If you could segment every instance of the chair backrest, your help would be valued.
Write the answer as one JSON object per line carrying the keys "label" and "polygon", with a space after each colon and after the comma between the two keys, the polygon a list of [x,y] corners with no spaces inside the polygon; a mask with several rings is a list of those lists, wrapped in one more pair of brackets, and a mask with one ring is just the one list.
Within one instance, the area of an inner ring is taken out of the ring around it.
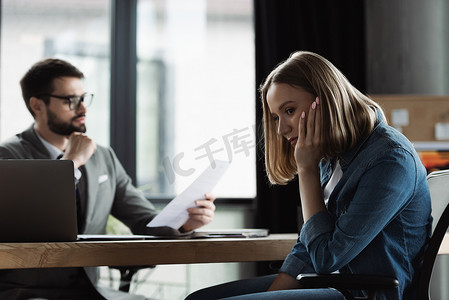
{"label": "chair backrest", "polygon": [[429,289],[430,281],[436,258],[441,244],[449,225],[449,170],[434,171],[428,175],[427,179],[429,186],[431,198],[433,223],[432,236],[429,242],[428,247],[424,255],[423,260],[419,283],[418,299],[423,300],[429,300]]}

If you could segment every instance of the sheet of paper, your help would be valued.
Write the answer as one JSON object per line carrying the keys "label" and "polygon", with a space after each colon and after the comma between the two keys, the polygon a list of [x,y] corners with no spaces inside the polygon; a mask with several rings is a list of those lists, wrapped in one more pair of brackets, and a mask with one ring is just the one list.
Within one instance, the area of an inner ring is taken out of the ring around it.
{"label": "sheet of paper", "polygon": [[195,201],[204,198],[204,194],[212,191],[212,190],[226,171],[230,163],[225,161],[216,160],[214,164],[208,167],[191,185],[175,198],[151,221],[147,225],[147,227],[152,227],[167,226],[178,229],[188,220],[188,215],[187,208],[195,207]]}

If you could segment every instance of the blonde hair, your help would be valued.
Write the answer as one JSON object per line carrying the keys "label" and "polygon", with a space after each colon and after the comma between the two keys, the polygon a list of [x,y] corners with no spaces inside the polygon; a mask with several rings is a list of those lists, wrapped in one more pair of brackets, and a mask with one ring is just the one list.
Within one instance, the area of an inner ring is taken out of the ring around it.
{"label": "blonde hair", "polygon": [[379,105],[352,86],[342,73],[326,59],[319,55],[311,52],[299,51],[294,53],[285,61],[279,64],[269,75],[261,86],[260,89],[263,106],[263,116],[265,155],[266,170],[270,182],[274,184],[285,184],[294,178],[297,172],[296,162],[294,156],[294,150],[286,139],[277,134],[277,125],[271,115],[266,98],[267,92],[271,85],[278,83],[288,84],[292,86],[302,88],[320,99],[320,105],[322,124],[322,151],[326,159],[335,157],[354,147],[361,139],[368,136],[372,131],[379,112],[384,118],[383,112]]}

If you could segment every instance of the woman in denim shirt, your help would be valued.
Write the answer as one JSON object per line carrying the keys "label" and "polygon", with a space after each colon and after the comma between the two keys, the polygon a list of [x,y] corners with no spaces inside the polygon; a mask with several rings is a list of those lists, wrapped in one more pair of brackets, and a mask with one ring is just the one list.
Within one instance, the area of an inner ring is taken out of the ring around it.
{"label": "woman in denim shirt", "polygon": [[261,88],[264,116],[266,168],[270,182],[274,184],[286,184],[297,175],[304,221],[297,243],[285,260],[278,275],[234,282],[205,289],[190,295],[188,299],[213,299],[229,297],[233,299],[345,299],[338,291],[331,289],[301,289],[295,278],[299,273],[332,273],[377,274],[398,278],[399,289],[381,292],[378,299],[415,299],[414,281],[419,270],[416,260],[431,235],[431,219],[430,197],[426,179],[426,171],[412,145],[402,134],[387,125],[382,109],[373,101],[353,87],[339,70],[321,56],[308,52],[297,52],[272,71]]}

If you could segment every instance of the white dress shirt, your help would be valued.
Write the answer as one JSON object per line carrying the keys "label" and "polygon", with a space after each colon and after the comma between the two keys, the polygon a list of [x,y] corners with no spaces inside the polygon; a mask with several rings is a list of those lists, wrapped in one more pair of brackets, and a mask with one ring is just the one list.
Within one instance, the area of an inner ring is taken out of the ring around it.
{"label": "white dress shirt", "polygon": [[333,169],[333,172],[330,179],[326,185],[324,191],[324,199],[326,206],[328,202],[331,194],[336,185],[337,185],[343,174],[339,161],[336,161],[335,165]]}

